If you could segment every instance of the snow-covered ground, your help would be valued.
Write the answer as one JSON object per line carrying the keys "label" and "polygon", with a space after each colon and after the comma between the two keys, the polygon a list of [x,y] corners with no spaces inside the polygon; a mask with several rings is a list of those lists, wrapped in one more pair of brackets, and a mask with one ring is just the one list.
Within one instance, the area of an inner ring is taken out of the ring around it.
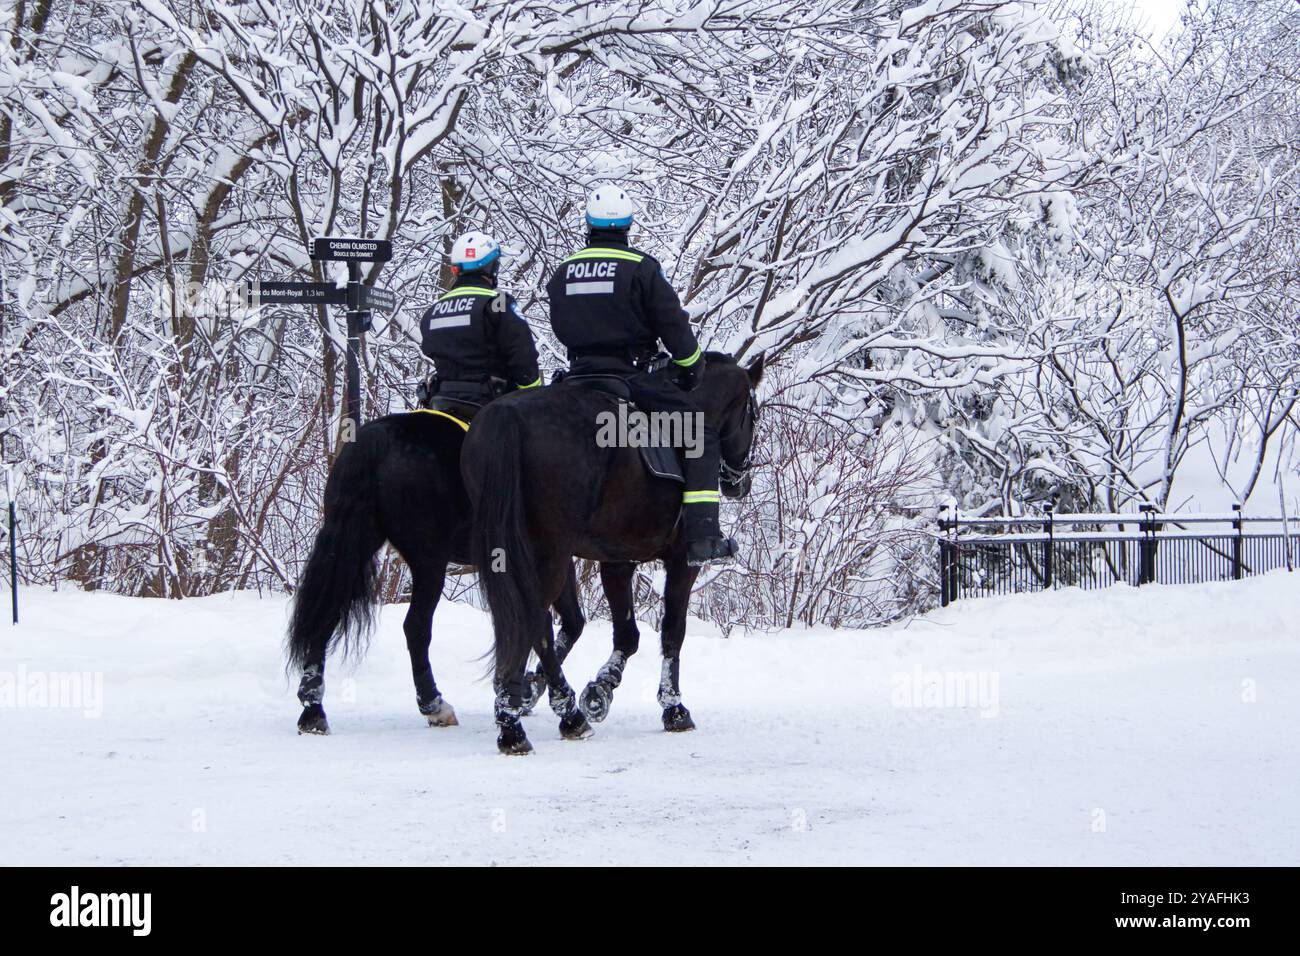
{"label": "snow-covered ground", "polygon": [[[1300,783],[1300,575],[1277,574],[1233,584],[1055,593],[965,603],[891,629],[865,632],[806,631],[721,638],[702,624],[690,629],[683,661],[683,690],[700,730],[673,736],[659,730],[657,642],[648,628],[609,718],[587,742],[562,742],[549,709],[529,720],[536,755],[509,759],[495,753],[489,689],[479,679],[489,634],[485,617],[471,608],[446,603],[438,612],[432,654],[439,685],[459,710],[462,727],[430,730],[416,712],[400,625],[403,608],[386,608],[368,658],[352,674],[334,666],[326,690],[333,737],[299,737],[293,688],[282,677],[279,650],[287,604],[246,594],[176,602],[29,589],[20,628],[0,624],[0,864],[438,864],[443,863],[1300,864],[1297,788]],[[593,620],[566,667],[575,686],[588,680],[610,649],[607,624]]]}

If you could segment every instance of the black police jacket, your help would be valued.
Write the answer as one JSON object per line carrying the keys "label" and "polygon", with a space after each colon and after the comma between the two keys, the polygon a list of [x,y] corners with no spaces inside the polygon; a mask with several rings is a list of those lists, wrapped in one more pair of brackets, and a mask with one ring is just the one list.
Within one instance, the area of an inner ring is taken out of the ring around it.
{"label": "black police jacket", "polygon": [[440,380],[485,383],[491,377],[501,378],[519,387],[531,387],[541,384],[537,354],[531,331],[517,309],[513,297],[485,283],[483,278],[472,275],[460,277],[426,312],[421,320],[422,352],[433,360]]}
{"label": "black police jacket", "polygon": [[614,238],[604,238],[597,229],[587,247],[564,259],[547,285],[552,327],[556,336],[568,350],[571,359],[590,357],[610,357],[630,361],[657,350],[660,340],[679,366],[690,366],[699,360],[701,351],[687,315],[657,259]]}

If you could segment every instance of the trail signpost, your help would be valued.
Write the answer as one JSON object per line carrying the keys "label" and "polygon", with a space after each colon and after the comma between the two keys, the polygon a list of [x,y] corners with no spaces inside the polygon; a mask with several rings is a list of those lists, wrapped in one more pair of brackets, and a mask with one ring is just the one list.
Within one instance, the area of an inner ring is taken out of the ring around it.
{"label": "trail signpost", "polygon": [[19,621],[18,586],[19,581],[18,568],[17,535],[17,519],[16,506],[13,496],[12,484],[10,471],[7,466],[4,470],[7,505],[8,527],[8,540],[10,563],[10,580],[12,624],[17,625]]}
{"label": "trail signpost", "polygon": [[316,237],[312,243],[310,253],[313,260],[347,262],[349,283],[343,288],[330,283],[302,282],[254,282],[247,289],[247,300],[252,308],[265,304],[342,305],[346,307],[347,343],[345,361],[345,389],[342,422],[351,422],[351,435],[361,423],[360,374],[359,354],[362,335],[371,327],[371,310],[396,311],[396,295],[391,290],[369,286],[361,283],[361,264],[367,262],[388,262],[392,256],[392,245],[390,240],[345,237]]}

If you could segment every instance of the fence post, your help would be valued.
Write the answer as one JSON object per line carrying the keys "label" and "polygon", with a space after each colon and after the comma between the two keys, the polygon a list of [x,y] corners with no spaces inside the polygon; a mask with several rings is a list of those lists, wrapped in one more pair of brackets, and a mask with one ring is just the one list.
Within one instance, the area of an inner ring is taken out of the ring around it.
{"label": "fence post", "polygon": [[1153,583],[1155,575],[1155,523],[1153,519],[1155,506],[1148,504],[1139,504],[1141,537],[1139,543],[1139,566],[1138,585]]}
{"label": "fence post", "polygon": [[1044,529],[1048,535],[1044,559],[1044,590],[1052,590],[1054,586],[1054,510],[1056,503],[1055,498],[1047,505],[1047,519],[1044,524]]}
{"label": "fence post", "polygon": [[960,551],[957,542],[957,536],[959,528],[959,516],[957,507],[955,504],[952,509],[952,519],[950,527],[952,537],[949,544],[949,581],[948,588],[951,602],[955,602],[959,596],[959,571]]}
{"label": "fence post", "polygon": [[1235,534],[1232,551],[1232,574],[1234,580],[1240,580],[1243,576],[1243,525],[1241,513],[1243,506],[1239,503],[1233,503],[1232,508],[1234,513],[1233,526]]}
{"label": "fence post", "polygon": [[[939,541],[939,571],[941,598],[941,607],[947,607],[952,600],[949,591],[949,544],[946,538],[941,537]],[[941,535],[947,535],[948,521],[944,516],[947,511],[947,505],[940,507],[940,516],[938,520],[938,525]]]}

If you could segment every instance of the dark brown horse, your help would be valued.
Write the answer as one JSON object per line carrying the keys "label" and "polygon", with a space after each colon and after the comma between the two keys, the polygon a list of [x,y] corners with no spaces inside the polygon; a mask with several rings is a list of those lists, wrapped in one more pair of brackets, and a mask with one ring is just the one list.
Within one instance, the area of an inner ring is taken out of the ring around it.
{"label": "dark brown horse", "polygon": [[[472,552],[493,617],[497,698],[498,748],[504,753],[528,753],[531,749],[520,720],[524,705],[523,670],[531,650],[538,653],[564,738],[589,736],[588,716],[599,721],[604,716],[637,637],[630,584],[637,563],[662,559],[667,572],[661,633],[663,663],[659,696],[665,730],[689,730],[695,725],[681,700],[679,667],[690,594],[699,570],[686,563],[684,542],[678,528],[682,502],[682,485],[648,473],[636,448],[598,443],[598,415],[611,407],[612,397],[584,387],[561,385],[498,399],[478,416],[462,450],[462,469],[473,506]],[[615,651],[579,701],[563,676],[547,609],[564,591],[573,556],[599,561],[615,627]],[[748,460],[756,422],[754,392],[764,372],[762,356],[745,369],[727,355],[709,352],[703,382],[692,396],[719,433],[723,461],[722,492],[736,498],[749,491]]]}
{"label": "dark brown horse", "polygon": [[[296,591],[286,649],[290,668],[302,672],[298,694],[303,709],[297,724],[300,733],[328,734],[330,730],[323,706],[325,660],[329,650],[340,643],[345,653],[360,654],[371,628],[375,598],[376,552],[388,540],[406,562],[412,575],[412,594],[404,626],[419,711],[432,727],[457,724],[455,711],[438,692],[428,656],[433,616],[442,591],[449,562],[469,564],[469,506],[459,467],[465,427],[440,414],[424,412],[391,415],[366,424],[338,455],[326,483],[323,522]],[[561,620],[565,647],[578,639],[584,624],[571,565],[554,603]]]}

